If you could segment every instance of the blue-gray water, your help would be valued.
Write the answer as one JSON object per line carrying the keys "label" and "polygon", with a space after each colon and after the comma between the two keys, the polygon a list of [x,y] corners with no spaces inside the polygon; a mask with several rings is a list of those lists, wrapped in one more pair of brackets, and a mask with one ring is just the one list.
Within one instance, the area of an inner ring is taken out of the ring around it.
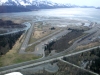
{"label": "blue-gray water", "polygon": [[38,20],[42,20],[44,16],[45,17],[47,18],[54,17],[58,18],[56,17],[60,18],[75,19],[80,19],[87,20],[100,23],[100,9],[90,8],[62,8],[58,9],[44,9],[36,11],[25,12],[11,13],[2,13],[0,14],[0,18],[6,17],[9,18],[10,17],[11,18],[12,17],[17,18],[15,17],[19,17],[19,21],[20,19],[20,17],[27,16],[26,18],[28,18],[33,17],[34,19],[34,15],[36,17],[37,16],[42,18],[39,19],[38,17]]}
{"label": "blue-gray water", "polygon": [[44,9],[36,11],[26,12],[12,13],[8,13],[0,14],[1,18],[3,15],[3,17],[6,16],[14,16],[14,17],[18,16],[22,17],[20,16],[30,16],[28,17],[32,16],[30,17],[34,16],[47,17],[60,17],[64,18],[77,19],[82,19],[89,20],[95,22],[99,22],[100,24],[99,20],[100,22],[100,9],[90,8],[62,8],[58,9]]}

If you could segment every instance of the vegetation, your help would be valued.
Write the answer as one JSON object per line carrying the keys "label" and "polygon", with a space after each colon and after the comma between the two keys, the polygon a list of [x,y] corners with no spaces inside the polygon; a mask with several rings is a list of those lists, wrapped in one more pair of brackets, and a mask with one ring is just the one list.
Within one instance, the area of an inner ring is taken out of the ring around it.
{"label": "vegetation", "polygon": [[[32,54],[19,54],[19,50],[22,43],[25,37],[26,36],[23,37],[22,33],[25,31],[20,31],[20,32],[9,34],[0,36],[0,67],[5,66],[11,65],[14,64],[23,62],[31,60],[34,60],[40,58],[39,56],[36,56]],[[0,19],[0,26],[3,28],[10,28],[8,27],[17,28],[15,27],[19,28],[17,27],[22,27],[25,25],[21,25],[14,23],[13,22],[8,20],[9,21],[4,21]]]}
{"label": "vegetation", "polygon": [[[11,49],[12,49],[13,46],[18,39],[22,34],[24,31],[19,31],[21,32],[18,32],[10,34],[4,35],[0,35],[0,55],[6,54],[6,52],[7,52]],[[0,19],[0,29],[1,27],[0,33],[2,33],[6,32],[6,34],[8,30],[12,28],[21,28],[26,26],[22,25],[21,25],[13,22],[9,20],[3,21],[5,20]]]}
{"label": "vegetation", "polygon": [[88,37],[92,35],[98,31],[96,31],[92,33],[87,35],[88,36],[83,37],[82,39],[78,41],[78,43],[82,41]]}
{"label": "vegetation", "polygon": [[75,50],[74,51],[70,51],[70,54],[72,52],[76,52],[80,51],[91,48],[96,47],[100,45],[100,42],[98,41],[94,41],[87,44],[83,45],[81,45],[77,46]]}
{"label": "vegetation", "polygon": [[7,53],[5,52],[7,52],[11,49],[12,49],[13,46],[20,36],[22,35],[23,31],[21,31],[16,33],[5,35],[0,36],[0,55],[3,55]]}
{"label": "vegetation", "polygon": [[20,27],[24,27],[24,25],[16,24],[18,23],[13,23],[13,22],[9,20],[3,21],[5,20],[0,19],[0,28],[11,28],[12,27],[13,28],[18,27],[22,28]]}
{"label": "vegetation", "polygon": [[[47,36],[59,30],[61,28],[57,27],[53,27],[48,24],[48,26],[46,22],[46,25],[43,25],[43,22],[39,22],[37,23],[36,23],[34,27],[34,31],[33,31],[29,41],[29,45],[30,44],[34,42]],[[44,41],[49,38],[51,37],[48,37],[48,38],[41,40]],[[55,34],[54,33],[54,35],[55,35]],[[52,34],[52,36],[53,36],[53,35]]]}
{"label": "vegetation", "polygon": [[57,62],[56,62],[59,68],[58,72],[54,73],[52,73],[45,71],[45,69],[41,71],[37,71],[39,72],[33,74],[31,73],[23,74],[26,75],[94,75],[90,73],[82,70],[78,68],[72,66],[63,62],[59,61]]}
{"label": "vegetation", "polygon": [[40,56],[36,56],[33,54],[19,54],[19,50],[22,43],[24,39],[21,38],[23,38],[26,36],[22,37],[24,36],[22,34],[21,36],[14,45],[12,49],[10,51],[9,49],[9,53],[8,51],[5,55],[0,56],[0,67],[6,66],[14,64],[23,62],[31,60],[34,60],[40,58]]}
{"label": "vegetation", "polygon": [[79,37],[83,34],[83,30],[74,30],[74,28],[71,32],[64,36],[61,36],[63,37],[58,40],[50,42],[50,43],[45,46],[45,50],[46,54],[51,53],[51,50],[56,50],[56,52],[60,52],[70,47],[73,43],[73,42],[70,43],[70,41],[74,41],[72,40],[76,41],[73,39],[75,39]]}
{"label": "vegetation", "polygon": [[35,46],[39,44],[41,42],[37,42],[39,43],[34,44],[31,46],[27,47],[25,51],[28,52],[33,52],[35,50]]}
{"label": "vegetation", "polygon": [[84,68],[95,72],[99,74],[100,74],[100,48],[99,47],[95,49],[94,49],[91,51],[85,52],[72,56],[65,58],[66,57],[62,58],[66,61],[68,61],[77,65]]}

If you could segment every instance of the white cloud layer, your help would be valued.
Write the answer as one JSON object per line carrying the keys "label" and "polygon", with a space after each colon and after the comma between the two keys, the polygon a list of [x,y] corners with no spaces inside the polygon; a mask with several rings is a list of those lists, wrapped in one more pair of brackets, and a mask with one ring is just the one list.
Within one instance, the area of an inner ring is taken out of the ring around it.
{"label": "white cloud layer", "polygon": [[[76,5],[100,6],[100,0],[48,0],[53,2],[57,2],[57,3],[70,3],[70,4],[75,4]],[[0,0],[0,2],[4,2],[8,0]],[[38,0],[38,1],[41,1],[41,0]],[[30,0],[32,2],[32,0]],[[20,1],[20,0],[19,0]],[[34,0],[33,0],[34,1]]]}
{"label": "white cloud layer", "polygon": [[79,5],[83,5],[96,6],[100,6],[100,0],[52,0],[50,1],[61,3],[69,3]]}

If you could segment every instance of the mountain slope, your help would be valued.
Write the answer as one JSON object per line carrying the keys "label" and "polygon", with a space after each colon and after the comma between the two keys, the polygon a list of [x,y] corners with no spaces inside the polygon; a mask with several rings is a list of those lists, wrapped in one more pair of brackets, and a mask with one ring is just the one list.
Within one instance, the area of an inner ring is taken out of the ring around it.
{"label": "mountain slope", "polygon": [[[5,1],[1,0],[0,3],[0,12],[17,12],[26,11],[30,11],[36,9],[44,9],[57,8],[67,8],[74,7],[74,5],[68,4],[59,4],[46,0],[3,0]],[[5,9],[2,9],[3,8]]]}
{"label": "mountain slope", "polygon": [[[21,6],[19,5],[24,6],[30,6],[34,5],[38,7],[41,5],[46,5],[50,6],[59,5],[59,4],[51,2],[52,1],[44,0],[7,0],[3,1],[4,0],[0,1],[0,5],[14,5]],[[60,5],[61,5],[61,4],[60,3]]]}
{"label": "mountain slope", "polygon": [[15,12],[22,12],[27,11],[31,11],[31,10],[22,6],[23,7],[19,6],[0,6],[0,13],[4,13]]}

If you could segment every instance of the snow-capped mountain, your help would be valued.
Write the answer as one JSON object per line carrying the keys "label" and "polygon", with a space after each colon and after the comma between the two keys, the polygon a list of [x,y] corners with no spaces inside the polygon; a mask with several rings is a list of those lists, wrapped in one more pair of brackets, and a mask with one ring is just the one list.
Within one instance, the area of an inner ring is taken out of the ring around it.
{"label": "snow-capped mountain", "polygon": [[[60,4],[52,2],[48,0],[0,0],[0,6],[2,9],[2,6],[6,8],[6,10],[10,12],[11,10],[13,13],[13,9],[15,12],[14,6],[15,8],[16,6],[17,10],[17,11],[21,11],[22,10],[18,10],[18,8],[22,7],[20,8],[22,9],[23,7],[25,11],[26,8],[28,12],[28,10],[41,9],[45,9],[58,8],[65,8],[74,7],[74,5],[68,4]],[[2,12],[1,8],[0,11],[1,12]],[[12,9],[10,9],[11,7]]]}
{"label": "snow-capped mountain", "polygon": [[34,6],[32,5],[39,7],[42,5],[53,6],[66,6],[66,4],[60,4],[54,3],[48,0],[1,0],[0,3],[0,5],[4,5],[2,6],[6,5],[10,6],[8,5],[13,5],[16,6],[14,5],[19,6]]}

